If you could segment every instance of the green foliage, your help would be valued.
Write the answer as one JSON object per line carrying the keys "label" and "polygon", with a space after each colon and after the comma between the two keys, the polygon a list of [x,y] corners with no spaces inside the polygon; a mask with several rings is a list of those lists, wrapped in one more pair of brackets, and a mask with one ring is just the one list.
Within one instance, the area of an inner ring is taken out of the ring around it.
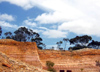
{"label": "green foliage", "polygon": [[53,68],[54,64],[54,63],[50,61],[46,61],[46,66],[48,67],[48,71],[55,72],[57,71]]}
{"label": "green foliage", "polygon": [[72,47],[69,47],[68,49],[70,52],[70,48],[72,50],[77,50],[85,48],[87,48],[87,46],[76,46]]}
{"label": "green foliage", "polygon": [[[25,27],[22,27],[18,28],[18,29],[14,31],[14,33],[9,32],[5,32],[4,34],[6,39],[11,39],[22,42],[36,42],[38,48],[43,49],[42,46],[44,47],[42,41],[42,39],[39,34],[35,32],[31,29],[29,29]],[[2,32],[1,26],[0,29],[0,36]]]}
{"label": "green foliage", "polygon": [[95,49],[99,49],[100,47],[100,42],[92,40],[92,42],[88,44],[88,47],[95,48]]}
{"label": "green foliage", "polygon": [[85,69],[81,68],[81,72],[82,71]]}
{"label": "green foliage", "polygon": [[49,67],[48,70],[48,71],[55,72],[57,71],[53,68]]}
{"label": "green foliage", "polygon": [[54,63],[50,61],[46,61],[47,68],[48,67],[53,67],[54,65]]}
{"label": "green foliage", "polygon": [[58,47],[58,49],[59,49],[61,45],[61,44],[64,42],[60,41],[56,43]]}
{"label": "green foliage", "polygon": [[83,46],[87,44],[91,39],[92,41],[92,37],[87,35],[83,35],[85,36],[76,36],[76,37],[69,40],[70,42],[70,44],[79,44],[79,43]]}
{"label": "green foliage", "polygon": [[35,39],[33,38],[31,38],[31,42],[35,42]]}
{"label": "green foliage", "polygon": [[84,36],[76,36],[76,37],[69,40],[70,44],[74,44],[76,46],[72,47],[72,50],[76,50],[84,48],[87,48],[87,44],[88,44],[91,39],[92,41],[92,37],[87,35],[82,35]]}
{"label": "green foliage", "polygon": [[6,39],[11,39],[11,37],[9,36],[7,36]]}

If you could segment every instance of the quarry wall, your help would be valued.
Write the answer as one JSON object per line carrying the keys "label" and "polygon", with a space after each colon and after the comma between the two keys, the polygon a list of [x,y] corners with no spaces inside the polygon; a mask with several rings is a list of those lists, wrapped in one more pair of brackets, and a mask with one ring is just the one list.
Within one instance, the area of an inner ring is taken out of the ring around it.
{"label": "quarry wall", "polygon": [[51,61],[55,63],[54,68],[58,71],[56,72],[60,72],[60,70],[64,70],[66,72],[69,70],[71,70],[73,72],[82,72],[81,68],[82,70],[83,68],[83,72],[98,72],[100,71],[100,67],[96,66],[96,62],[95,62],[96,60],[100,61],[100,50],[88,49],[76,51],[71,52],[67,51],[63,51],[51,50],[38,50],[37,46],[35,42],[18,42],[13,40],[7,39],[1,39],[0,42],[0,51],[8,55],[13,58],[20,60],[27,63],[31,65],[33,65],[40,68],[47,69],[46,66],[46,61]]}
{"label": "quarry wall", "polygon": [[37,50],[37,46],[35,42],[19,42],[12,40],[9,39],[5,40],[7,39],[4,39],[0,40],[0,51],[6,54],[11,57],[22,61],[29,64],[33,65],[37,67],[42,68],[42,67],[38,54]]}
{"label": "quarry wall", "polygon": [[[54,68],[58,71],[56,72],[60,72],[60,70],[64,70],[66,72],[69,70],[73,71],[71,72],[99,72],[100,71],[100,67],[98,66],[96,66],[96,62],[94,61],[100,61],[100,50],[90,49],[83,49],[85,50],[81,50],[77,51],[79,50],[71,52],[67,51],[62,51],[48,50],[40,50],[38,51],[40,58],[41,61],[44,69],[46,69],[46,64],[45,66],[46,61],[51,61],[55,63]],[[83,68],[83,71],[82,70]]]}

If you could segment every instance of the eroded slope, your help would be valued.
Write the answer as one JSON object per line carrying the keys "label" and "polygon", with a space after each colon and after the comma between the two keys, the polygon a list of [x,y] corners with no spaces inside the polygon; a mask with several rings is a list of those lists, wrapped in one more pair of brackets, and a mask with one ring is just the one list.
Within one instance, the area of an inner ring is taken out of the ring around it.
{"label": "eroded slope", "polygon": [[[96,62],[94,61],[100,61],[100,50],[98,49],[99,50],[94,49],[90,49],[86,48],[86,49],[74,51],[71,52],[67,51],[63,51],[49,50],[40,50],[38,51],[40,58],[42,62],[42,64],[45,68],[46,66],[46,61],[51,61],[55,63],[54,69],[55,67],[57,70],[60,69],[70,69],[74,71],[75,72],[80,72],[80,71],[83,67],[85,70],[85,72],[89,71],[90,72],[98,72],[99,68],[100,69],[97,65],[96,67]],[[78,69],[76,71],[72,69]]]}
{"label": "eroded slope", "polygon": [[18,60],[16,60],[12,58],[11,58],[3,53],[1,51],[0,54],[0,72],[48,72],[46,71],[36,67],[22,62]]}
{"label": "eroded slope", "polygon": [[38,54],[37,50],[37,46],[35,42],[19,42],[9,39],[1,39],[0,42],[0,51],[8,55],[13,58],[20,60],[24,62],[35,66],[38,67],[42,68],[40,60]]}

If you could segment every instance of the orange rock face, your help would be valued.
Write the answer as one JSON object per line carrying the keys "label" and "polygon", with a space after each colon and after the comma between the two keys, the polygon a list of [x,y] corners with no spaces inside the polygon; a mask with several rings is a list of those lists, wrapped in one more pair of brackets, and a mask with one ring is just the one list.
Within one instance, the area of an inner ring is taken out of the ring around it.
{"label": "orange rock face", "polygon": [[40,50],[38,51],[40,58],[42,62],[42,64],[45,70],[46,64],[45,66],[46,61],[51,61],[55,63],[55,64],[54,68],[59,72],[61,70],[66,70],[64,71],[71,70],[73,71],[71,72],[81,72],[82,68],[84,71],[82,72],[99,72],[100,68],[99,66],[96,66],[96,60],[99,61],[100,61],[100,50],[90,49],[82,49],[84,50],[79,50],[71,52],[67,51],[61,51],[47,50]]}
{"label": "orange rock face", "polygon": [[36,44],[37,43],[32,42],[34,43],[30,42],[19,42],[12,40],[6,39],[8,40],[4,39],[2,40],[0,40],[0,51],[1,51],[6,54],[13,58],[20,60],[27,63],[41,68],[42,66],[44,69],[48,69],[46,67],[46,61],[51,61],[55,63],[54,67],[57,71],[58,72],[61,70],[66,70],[64,71],[71,70],[73,71],[71,72],[99,72],[100,68],[99,65],[98,67],[96,61],[100,61],[100,50],[92,49],[85,49],[69,52],[70,51],[65,51],[49,50],[38,50]]}
{"label": "orange rock face", "polygon": [[41,69],[41,64],[39,58],[37,50],[37,46],[35,42],[19,42],[12,40],[8,39],[4,39],[2,40],[1,38],[0,43],[0,51],[1,51],[6,54],[9,55],[9,56],[22,61],[35,66],[38,67],[40,67]]}

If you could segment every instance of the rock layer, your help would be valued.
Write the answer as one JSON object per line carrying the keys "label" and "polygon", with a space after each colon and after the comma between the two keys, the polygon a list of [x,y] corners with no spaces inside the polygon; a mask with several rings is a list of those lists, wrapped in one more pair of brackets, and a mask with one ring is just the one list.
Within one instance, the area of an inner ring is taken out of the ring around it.
{"label": "rock layer", "polygon": [[20,60],[29,64],[33,65],[37,67],[41,67],[40,68],[42,67],[41,64],[38,54],[37,50],[37,46],[35,42],[18,42],[13,40],[7,39],[1,39],[0,42],[0,51],[1,51],[6,54],[13,58]]}
{"label": "rock layer", "polygon": [[98,49],[99,50],[95,49],[90,49],[86,48],[81,50],[71,51],[73,52],[66,51],[50,50],[38,50],[38,49],[35,42],[18,42],[13,40],[5,39],[1,39],[0,42],[0,51],[1,51],[6,54],[13,58],[20,60],[31,65],[41,68],[47,69],[46,65],[46,61],[51,61],[55,63],[54,67],[57,71],[58,72],[61,70],[66,70],[64,71],[71,70],[73,71],[71,72],[99,72],[100,68],[100,66],[97,66],[97,62],[95,61],[100,61],[100,50]]}
{"label": "rock layer", "polygon": [[21,62],[23,61],[16,60],[12,58],[1,52],[0,53],[0,72],[49,72],[47,71],[34,66]]}
{"label": "rock layer", "polygon": [[61,70],[67,70],[65,71],[70,70],[72,70],[72,72],[81,72],[81,69],[85,69],[84,70],[83,72],[99,72],[100,68],[100,67],[96,65],[96,61],[100,61],[100,50],[92,49],[84,48],[86,49],[81,50],[77,50],[72,52],[66,51],[61,51],[47,50],[41,50],[43,51],[40,50],[38,51],[40,58],[42,62],[42,64],[45,70],[46,68],[46,64],[45,66],[46,61],[51,61],[55,63],[55,64],[54,68],[59,72]]}

